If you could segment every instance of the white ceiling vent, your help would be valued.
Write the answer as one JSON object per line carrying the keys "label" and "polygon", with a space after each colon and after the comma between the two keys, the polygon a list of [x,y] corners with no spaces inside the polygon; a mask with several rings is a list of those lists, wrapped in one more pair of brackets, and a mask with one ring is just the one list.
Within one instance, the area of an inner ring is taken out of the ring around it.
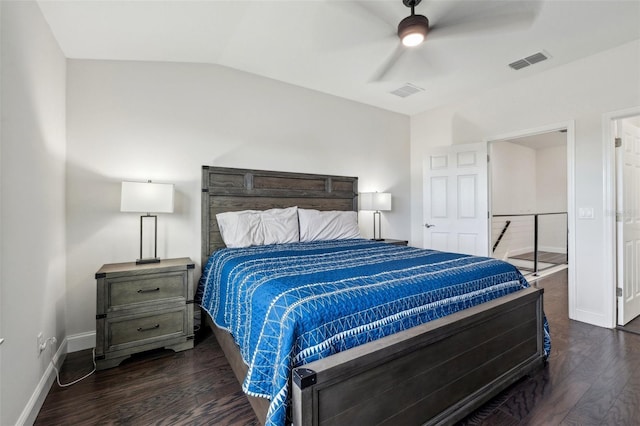
{"label": "white ceiling vent", "polygon": [[422,88],[414,85],[410,83],[406,83],[405,85],[401,87],[390,92],[390,93],[400,97],[405,98],[416,93],[426,90]]}
{"label": "white ceiling vent", "polygon": [[537,52],[537,53],[511,63],[509,65],[512,69],[517,70],[521,69],[528,66],[548,59],[548,56],[541,52]]}

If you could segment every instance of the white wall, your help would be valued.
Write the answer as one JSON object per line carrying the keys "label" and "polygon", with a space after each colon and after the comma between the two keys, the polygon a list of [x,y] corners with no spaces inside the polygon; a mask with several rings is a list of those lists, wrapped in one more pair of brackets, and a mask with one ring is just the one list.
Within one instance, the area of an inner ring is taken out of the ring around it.
{"label": "white wall", "polygon": [[[540,213],[567,212],[567,146],[550,147],[536,150],[536,211]],[[566,253],[567,239],[567,215],[540,215],[539,220],[539,250],[560,253]]]}
{"label": "white wall", "polygon": [[48,389],[45,373],[50,360],[49,353],[38,357],[36,339],[41,330],[47,338],[54,336],[62,343],[65,334],[65,196],[65,60],[35,2],[1,2],[1,42],[2,63],[1,76],[2,91],[1,108],[2,116],[0,181],[2,242],[1,298],[2,336],[7,340],[1,347],[1,425],[29,423],[35,419],[28,416],[36,413]]}
{"label": "white wall", "polygon": [[536,186],[537,182],[536,177],[537,167],[535,150],[506,141],[492,142],[490,147],[491,159],[492,214],[528,214],[536,211]]}
{"label": "white wall", "polygon": [[[393,193],[393,212],[384,212],[382,228],[386,237],[409,239],[409,117],[214,65],[166,63],[69,60],[67,102],[68,127],[67,202],[68,330],[70,335],[93,332],[95,328],[95,272],[105,263],[134,261],[139,253],[138,215],[119,212],[120,182],[125,179],[176,183],[176,212],[158,217],[158,255],[162,258],[188,256],[200,264],[201,165],[207,165],[358,176],[360,192],[387,191]],[[360,216],[363,235],[372,237],[372,214],[364,211]],[[79,347],[93,346],[91,340]]]}
{"label": "white wall", "polygon": [[542,213],[567,211],[567,148],[565,144],[560,146],[550,147],[536,150],[536,207],[537,211]]}
{"label": "white wall", "polygon": [[640,105],[640,41],[635,41],[584,59],[552,69],[537,75],[527,76],[517,81],[470,95],[467,99],[413,116],[411,122],[411,244],[422,245],[422,194],[421,165],[427,148],[431,146],[477,142],[494,139],[498,136],[575,120],[575,207],[593,207],[596,213],[594,219],[576,221],[576,290],[573,301],[575,309],[573,318],[599,325],[612,326],[611,304],[613,288],[610,271],[603,271],[602,260],[608,247],[604,244],[605,214],[609,215],[604,205],[603,148],[603,114]]}

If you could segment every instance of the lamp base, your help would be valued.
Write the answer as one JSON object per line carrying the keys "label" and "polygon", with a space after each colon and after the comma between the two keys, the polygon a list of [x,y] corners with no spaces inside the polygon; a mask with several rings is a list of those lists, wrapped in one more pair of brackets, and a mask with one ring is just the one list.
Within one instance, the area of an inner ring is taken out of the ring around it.
{"label": "lamp base", "polygon": [[137,259],[136,261],[136,264],[145,264],[156,263],[160,263],[160,258],[145,258],[141,259]]}
{"label": "lamp base", "polygon": [[376,241],[383,241],[386,239],[382,238],[374,238],[371,240]]}

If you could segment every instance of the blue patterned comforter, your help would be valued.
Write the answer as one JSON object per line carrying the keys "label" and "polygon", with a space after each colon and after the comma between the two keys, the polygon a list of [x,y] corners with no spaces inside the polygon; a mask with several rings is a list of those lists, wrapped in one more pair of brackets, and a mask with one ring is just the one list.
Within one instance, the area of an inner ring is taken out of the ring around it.
{"label": "blue patterned comforter", "polygon": [[[203,272],[196,300],[209,314],[218,326],[231,332],[249,369],[242,388],[247,394],[271,399],[267,420],[267,425],[285,425],[288,385],[292,368],[415,326],[516,291],[529,285],[515,267],[501,260],[400,246],[367,240],[340,240],[263,246],[218,250],[210,258]],[[549,351],[550,343],[546,332],[545,351]]]}

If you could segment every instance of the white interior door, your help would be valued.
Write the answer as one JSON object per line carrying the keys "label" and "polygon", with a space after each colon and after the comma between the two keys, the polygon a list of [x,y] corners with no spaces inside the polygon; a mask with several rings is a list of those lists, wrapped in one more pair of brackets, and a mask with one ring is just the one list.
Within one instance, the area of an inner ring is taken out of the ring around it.
{"label": "white interior door", "polygon": [[620,289],[618,299],[618,325],[625,325],[640,314],[640,187],[640,128],[631,125],[623,121],[618,121],[618,135],[622,143],[616,150],[616,186],[617,208],[617,285]]}
{"label": "white interior door", "polygon": [[488,255],[488,203],[487,180],[487,143],[478,143],[434,148],[428,151],[423,168],[424,207],[424,247],[443,251],[456,252],[484,256]]}

